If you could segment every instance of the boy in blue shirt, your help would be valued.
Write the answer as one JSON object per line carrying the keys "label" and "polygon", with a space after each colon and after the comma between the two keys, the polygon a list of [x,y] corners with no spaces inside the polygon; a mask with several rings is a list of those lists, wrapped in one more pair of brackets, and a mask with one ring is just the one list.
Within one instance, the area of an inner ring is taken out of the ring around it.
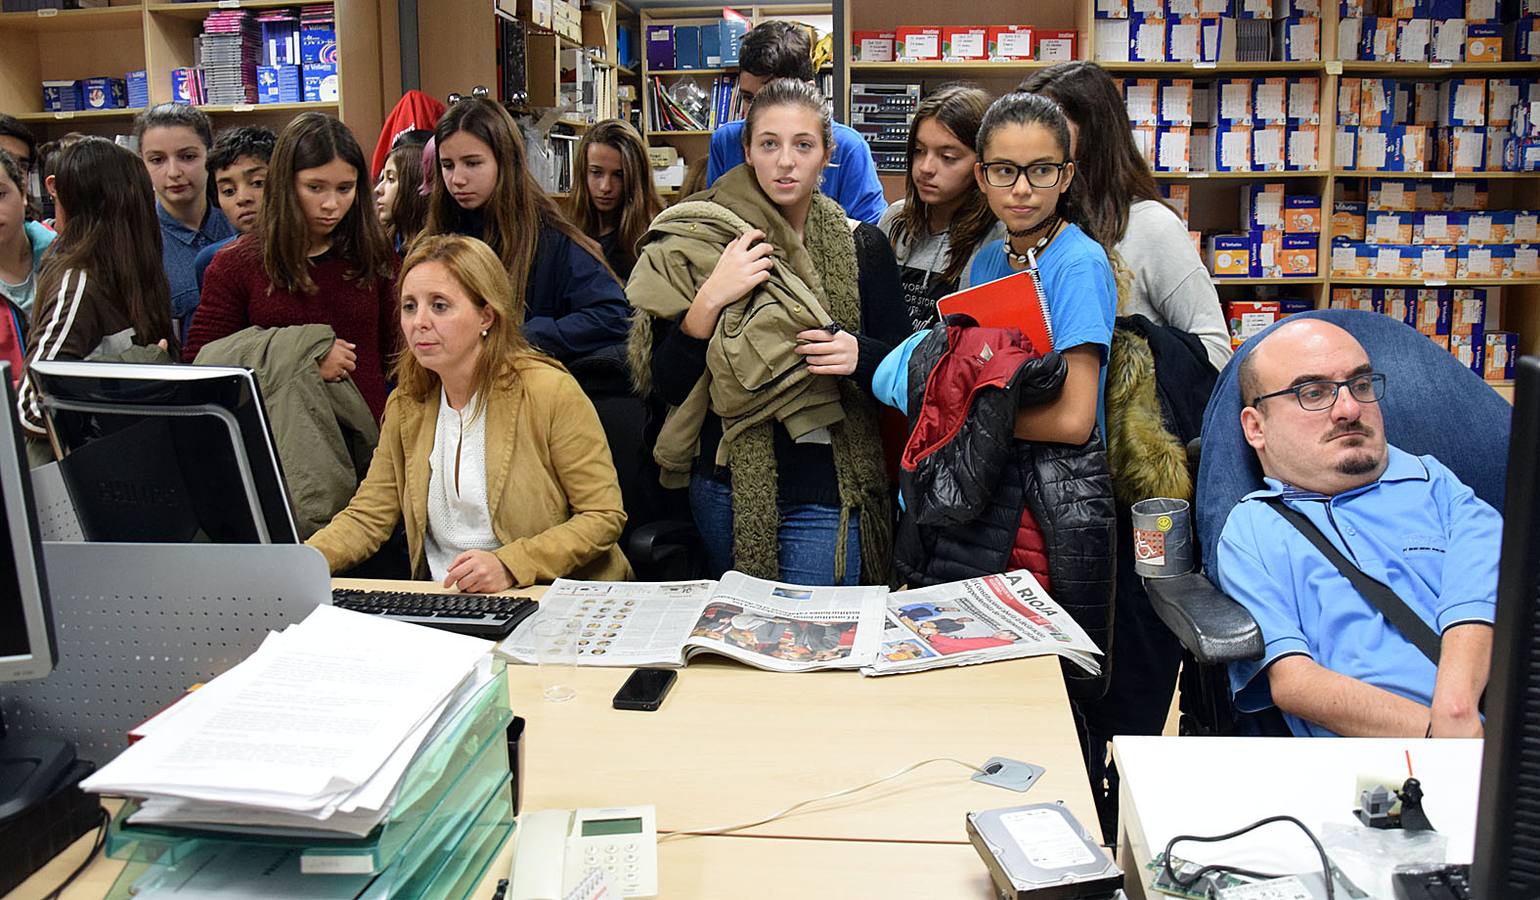
{"label": "boy in blue shirt", "polygon": [[[811,44],[805,27],[789,21],[769,20],[757,25],[746,33],[741,42],[738,86],[746,107],[767,83],[778,78],[792,78],[812,83],[815,79],[811,58]],[[820,190],[840,204],[849,217],[876,225],[887,205],[869,147],[861,135],[841,122],[833,123],[834,151],[823,173]],[[745,162],[742,134],[744,121],[727,122],[713,134],[710,143],[707,176],[708,186],[727,171]]]}

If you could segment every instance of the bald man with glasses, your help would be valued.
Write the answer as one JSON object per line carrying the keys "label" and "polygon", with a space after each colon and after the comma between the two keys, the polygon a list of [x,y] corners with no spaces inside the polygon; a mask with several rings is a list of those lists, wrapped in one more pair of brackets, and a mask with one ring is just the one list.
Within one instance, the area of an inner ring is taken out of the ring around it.
{"label": "bald man with glasses", "polygon": [[[1267,486],[1244,497],[1226,519],[1217,551],[1219,585],[1257,618],[1265,644],[1263,659],[1231,665],[1231,686],[1238,708],[1252,713],[1275,705],[1298,736],[1477,737],[1483,733],[1478,706],[1488,676],[1502,520],[1498,513],[1431,456],[1416,457],[1387,444],[1379,401],[1389,386],[1351,334],[1319,319],[1296,319],[1275,329],[1242,361],[1239,378],[1244,403],[1239,422],[1261,465]],[[1289,509],[1304,515],[1353,566],[1387,586],[1436,635],[1436,663],[1372,604],[1304,533],[1284,517]]]}

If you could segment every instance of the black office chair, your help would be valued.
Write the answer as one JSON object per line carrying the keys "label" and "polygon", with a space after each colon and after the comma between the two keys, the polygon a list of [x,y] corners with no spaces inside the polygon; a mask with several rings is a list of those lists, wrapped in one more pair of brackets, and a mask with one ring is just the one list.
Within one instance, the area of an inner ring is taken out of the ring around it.
{"label": "black office chair", "polygon": [[620,543],[638,578],[649,581],[687,580],[707,577],[705,555],[683,491],[669,491],[658,484],[658,469],[652,458],[652,441],[657,433],[651,422],[657,412],[633,392],[624,345],[615,345],[572,361],[568,367],[597,410],[613,457],[628,519]]}
{"label": "black office chair", "polygon": [[[1511,409],[1481,378],[1419,332],[1385,315],[1355,310],[1316,310],[1298,315],[1329,321],[1347,330],[1364,346],[1376,370],[1387,374],[1387,391],[1382,403],[1388,441],[1410,454],[1435,456],[1480,497],[1502,512]],[[1260,630],[1248,612],[1201,573],[1145,581],[1155,612],[1179,638],[1186,652],[1180,686],[1181,734],[1280,733],[1281,715],[1238,716],[1231,701],[1227,677],[1228,663],[1261,658],[1264,648]],[[1231,509],[1247,494],[1263,487],[1260,465],[1240,430],[1239,415],[1243,405],[1238,382],[1239,363],[1276,324],[1246,343],[1222,372],[1204,416],[1194,514],[1196,537],[1206,573],[1216,571],[1215,554],[1219,536]]]}

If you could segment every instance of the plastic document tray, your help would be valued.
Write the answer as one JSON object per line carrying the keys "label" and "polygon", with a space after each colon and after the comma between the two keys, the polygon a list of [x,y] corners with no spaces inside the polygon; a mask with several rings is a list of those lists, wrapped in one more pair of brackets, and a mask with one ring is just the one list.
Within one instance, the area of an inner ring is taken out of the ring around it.
{"label": "plastic document tray", "polygon": [[[206,829],[136,826],[125,822],[138,806],[127,802],[109,827],[106,846],[109,857],[131,860],[109,898],[134,897],[149,868],[200,864],[211,852],[234,845],[263,850],[291,849],[298,854],[305,871],[375,876],[361,894],[351,889],[338,896],[460,896],[439,892],[438,873],[456,866],[467,867],[476,859],[475,847],[461,847],[462,839],[483,842],[499,822],[511,827],[512,815],[506,728],[511,719],[506,670],[499,661],[497,674],[443,732],[432,740],[408,767],[392,815],[365,838],[333,840]],[[493,843],[499,846],[508,829]]]}

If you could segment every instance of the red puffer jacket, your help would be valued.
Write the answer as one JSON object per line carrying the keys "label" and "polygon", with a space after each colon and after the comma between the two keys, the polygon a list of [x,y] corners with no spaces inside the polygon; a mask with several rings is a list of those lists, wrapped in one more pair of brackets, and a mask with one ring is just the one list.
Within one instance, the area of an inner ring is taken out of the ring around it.
{"label": "red puffer jacket", "polygon": [[[1068,364],[1055,352],[1040,356],[1018,332],[942,323],[916,347],[909,361],[908,381],[912,428],[899,473],[905,508],[895,541],[895,563],[900,583],[921,587],[1026,567],[1101,648],[1108,649],[1111,628],[1116,516],[1101,433],[1079,447],[1018,441],[1013,435],[1016,409],[1052,399],[1062,387]],[[1072,699],[1093,699],[1105,692],[1107,674],[1088,676],[1076,667],[1063,670]]]}

